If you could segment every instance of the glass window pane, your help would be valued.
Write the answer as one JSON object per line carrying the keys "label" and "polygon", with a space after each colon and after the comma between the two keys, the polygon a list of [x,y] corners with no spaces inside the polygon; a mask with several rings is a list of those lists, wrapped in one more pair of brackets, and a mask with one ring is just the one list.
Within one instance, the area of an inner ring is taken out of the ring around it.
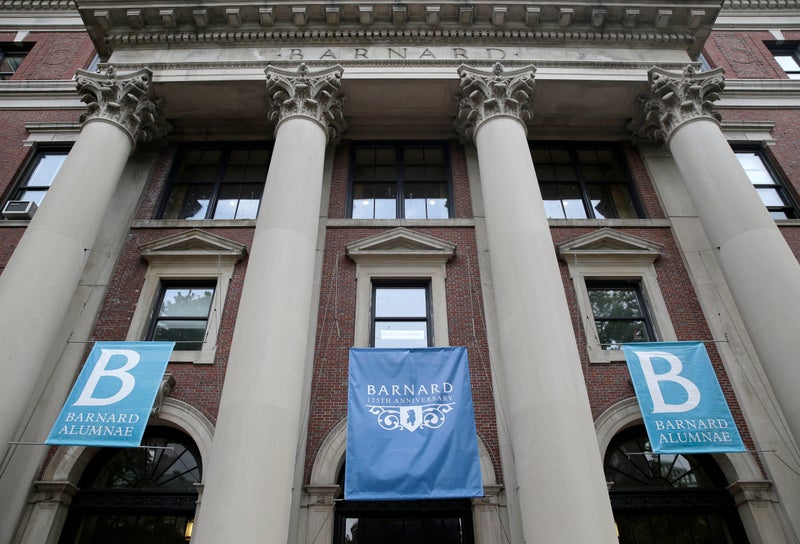
{"label": "glass window pane", "polygon": [[198,350],[202,349],[202,341],[205,335],[206,328],[207,324],[206,320],[162,320],[157,323],[152,340],[157,341],[175,341],[177,350]]}
{"label": "glass window pane", "polygon": [[649,341],[645,322],[640,320],[631,321],[599,320],[595,320],[599,339],[604,349],[619,349],[618,345],[628,343]]}
{"label": "glass window pane", "polygon": [[386,348],[401,347],[428,347],[427,330],[427,321],[375,321],[374,347],[382,347]]}
{"label": "glass window pane", "polygon": [[163,215],[163,219],[176,219],[180,218],[180,212],[189,186],[185,184],[173,184]]}
{"label": "glass window pane", "polygon": [[388,287],[377,287],[375,290],[375,316],[379,318],[386,317],[427,317],[427,293],[425,288],[421,287],[400,288]]}
{"label": "glass window pane", "polygon": [[49,187],[66,159],[67,153],[42,153],[34,170],[25,185],[30,186],[45,186]]}
{"label": "glass window pane", "polygon": [[214,292],[214,288],[191,288],[171,287],[165,289],[162,303],[159,309],[159,317],[206,317],[208,316]]}
{"label": "glass window pane", "polygon": [[180,218],[182,219],[197,220],[205,219],[207,215],[209,203],[213,193],[213,185],[209,184],[196,184],[190,186],[187,192],[187,197],[184,203]]}
{"label": "glass window pane", "polygon": [[610,288],[606,289],[594,288],[590,288],[588,292],[593,314],[597,318],[635,318],[642,317],[642,310],[638,296],[635,288]]}
{"label": "glass window pane", "polygon": [[17,196],[16,200],[31,201],[35,202],[39,206],[42,202],[46,194],[46,190],[25,190]]}
{"label": "glass window pane", "polygon": [[239,201],[238,199],[219,199],[217,202],[213,216],[213,219],[223,220],[224,219],[234,219],[236,218]]}
{"label": "glass window pane", "polygon": [[780,194],[776,189],[762,188],[758,188],[757,192],[759,196],[766,206],[773,206],[782,207],[786,204]]}
{"label": "glass window pane", "polygon": [[786,54],[774,54],[775,59],[781,67],[785,72],[795,72],[800,71],[800,65],[793,55],[788,53]]}
{"label": "glass window pane", "polygon": [[397,217],[396,201],[393,197],[392,199],[375,199],[375,219],[393,219]]}
{"label": "glass window pane", "polygon": [[408,219],[426,219],[426,199],[422,198],[407,198],[404,203],[405,209],[405,213],[404,217]]}

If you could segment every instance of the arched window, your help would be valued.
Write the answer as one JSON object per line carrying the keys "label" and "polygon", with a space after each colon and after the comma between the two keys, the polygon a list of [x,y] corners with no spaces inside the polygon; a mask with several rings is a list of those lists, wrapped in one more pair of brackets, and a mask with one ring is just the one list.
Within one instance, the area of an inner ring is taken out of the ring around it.
{"label": "arched window", "polygon": [[[444,500],[386,501],[337,501],[334,534],[334,544],[473,544],[473,531],[471,511],[471,503],[469,499],[449,499]],[[344,465],[337,478],[340,489],[344,489]]]}
{"label": "arched window", "polygon": [[623,431],[611,441],[605,457],[605,472],[607,481],[611,482],[610,496],[621,544],[636,544],[645,542],[651,544],[745,544],[747,540],[732,497],[726,489],[727,484],[723,474],[710,455],[653,454],[644,427],[639,426]]}
{"label": "arched window", "polygon": [[173,429],[164,427],[152,427],[147,430],[141,444],[148,448],[103,448],[89,462],[79,483],[79,490],[74,497],[61,539],[59,544],[96,544],[112,542],[116,544],[183,544],[188,523],[193,519],[198,494],[193,484],[200,482],[202,477],[199,453],[193,441],[183,434]]}

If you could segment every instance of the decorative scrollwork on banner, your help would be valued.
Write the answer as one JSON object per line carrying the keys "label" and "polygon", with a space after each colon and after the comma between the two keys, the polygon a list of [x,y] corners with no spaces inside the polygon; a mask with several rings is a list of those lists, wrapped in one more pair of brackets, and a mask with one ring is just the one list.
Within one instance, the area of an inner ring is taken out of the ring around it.
{"label": "decorative scrollwork on banner", "polygon": [[380,427],[387,431],[402,430],[413,432],[419,429],[427,428],[436,429],[442,426],[445,422],[445,414],[453,410],[455,403],[435,404],[419,406],[388,407],[376,405],[366,405],[370,413],[377,416],[377,420]]}

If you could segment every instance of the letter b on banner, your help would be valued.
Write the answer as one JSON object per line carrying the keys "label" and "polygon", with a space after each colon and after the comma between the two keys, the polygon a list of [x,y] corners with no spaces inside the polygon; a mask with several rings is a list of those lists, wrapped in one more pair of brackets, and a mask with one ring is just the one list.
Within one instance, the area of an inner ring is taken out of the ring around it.
{"label": "letter b on banner", "polygon": [[[86,384],[82,390],[78,399],[73,405],[78,406],[105,406],[116,403],[128,396],[134,389],[136,382],[135,377],[129,372],[140,362],[140,356],[136,351],[124,349],[117,350],[107,349],[101,349],[99,358],[87,380]],[[101,398],[93,396],[102,378],[119,380],[119,389],[113,395]],[[121,368],[108,370],[108,365],[114,356],[126,358],[126,362]]]}
{"label": "letter b on banner", "polygon": [[[690,380],[680,375],[683,365],[678,357],[670,353],[654,351],[637,351],[636,355],[641,363],[641,367],[653,404],[653,413],[666,413],[687,412],[692,410],[698,406],[701,400],[701,393],[697,386]],[[685,391],[687,400],[679,404],[671,404],[666,402],[662,393],[661,382],[666,382],[674,384]],[[669,365],[669,370],[664,373],[656,373],[651,359],[660,359],[666,361]]]}

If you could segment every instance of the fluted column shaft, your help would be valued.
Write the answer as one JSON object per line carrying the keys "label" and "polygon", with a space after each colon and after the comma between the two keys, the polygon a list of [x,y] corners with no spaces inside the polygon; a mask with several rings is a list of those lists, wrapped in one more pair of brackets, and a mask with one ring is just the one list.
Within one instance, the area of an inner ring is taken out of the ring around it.
{"label": "fluted column shaft", "polygon": [[711,108],[724,86],[721,70],[696,74],[688,68],[682,75],[654,68],[650,72],[651,96],[645,104],[646,121],[641,130],[651,136],[664,139],[686,184],[696,212],[719,259],[720,266],[795,440],[800,439],[800,368],[797,363],[800,352],[800,337],[797,333],[797,313],[800,306],[800,265],[764,205],[720,129],[717,115]]}
{"label": "fluted column shaft", "polygon": [[220,406],[210,462],[206,466],[203,504],[193,542],[215,544],[222,542],[287,542],[296,462],[304,402],[303,395],[313,297],[313,287],[325,151],[329,129],[341,124],[338,93],[341,71],[338,67],[311,74],[303,66],[298,74],[272,68],[268,69],[268,88],[273,100],[273,115],[279,122],[272,156],[241,297]]}
{"label": "fluted column shaft", "polygon": [[506,396],[498,401],[507,419],[519,487],[518,491],[524,535],[526,542],[577,542],[616,543],[613,519],[579,357],[560,272],[523,124],[533,89],[533,68],[505,72],[497,65],[493,75],[464,67],[459,70],[463,95],[459,103],[458,129],[474,139],[478,156],[501,353]]}
{"label": "fluted column shaft", "polygon": [[[166,127],[157,120],[159,104],[151,98],[151,73],[145,70],[119,78],[112,68],[104,75],[79,71],[77,78],[78,89],[89,106],[81,132],[36,214],[28,226],[0,278],[0,401],[0,467],[4,467],[14,446],[9,446],[25,428],[26,412],[38,382],[45,379],[43,372],[50,343],[57,335],[70,304],[86,261],[94,245],[100,225],[135,142],[161,136]],[[2,489],[0,500],[9,509],[21,507],[29,489]]]}

